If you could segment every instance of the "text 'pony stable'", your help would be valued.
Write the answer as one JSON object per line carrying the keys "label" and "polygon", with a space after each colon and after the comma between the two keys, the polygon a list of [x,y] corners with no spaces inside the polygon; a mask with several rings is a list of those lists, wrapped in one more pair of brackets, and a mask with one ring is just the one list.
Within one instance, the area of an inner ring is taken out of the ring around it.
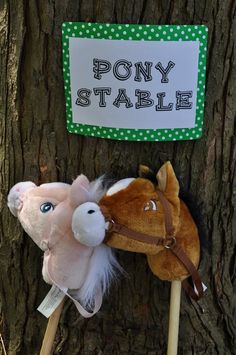
{"label": "text 'pony stable'", "polygon": [[[124,81],[132,79],[132,64],[130,61],[123,59],[124,60],[119,60],[114,64],[113,69],[114,78],[120,81]],[[146,83],[152,80],[151,70],[153,63],[149,61],[145,61],[145,63],[140,62],[134,63],[135,71],[134,81],[139,82],[143,79]],[[135,89],[135,95],[137,99],[135,106],[136,109],[152,107],[154,104],[154,99],[151,98],[151,91],[146,90]],[[111,71],[112,67],[111,63],[107,60],[93,58],[93,66],[94,78],[100,80],[102,79],[102,75]],[[176,91],[176,103],[175,108],[176,110],[185,109],[191,109],[193,104],[189,100],[192,96],[192,91]],[[121,104],[124,104],[126,108],[130,108],[134,106],[130,98],[127,93],[125,88],[118,88],[118,94],[112,104],[119,109]],[[97,104],[101,107],[107,107],[106,96],[114,94],[111,87],[95,87],[93,90],[93,94],[99,98]],[[92,90],[87,88],[80,88],[77,92],[78,97],[75,104],[87,108],[91,103],[91,99]],[[167,66],[163,67],[162,63],[158,62],[155,66],[155,68],[161,75],[160,83],[165,84],[169,82],[168,73],[175,67],[175,63],[169,61]],[[158,104],[154,106],[156,111],[172,111],[174,106],[172,102],[164,106],[164,97],[166,96],[166,92],[160,92],[156,94]]]}

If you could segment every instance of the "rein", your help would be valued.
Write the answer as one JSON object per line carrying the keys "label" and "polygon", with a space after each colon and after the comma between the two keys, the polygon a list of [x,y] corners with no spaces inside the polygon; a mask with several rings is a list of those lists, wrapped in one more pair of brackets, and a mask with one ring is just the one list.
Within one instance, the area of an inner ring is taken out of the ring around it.
{"label": "rein", "polygon": [[170,204],[164,195],[160,190],[156,190],[157,193],[164,210],[165,224],[166,236],[164,237],[153,236],[140,232],[131,229],[121,224],[117,223],[113,220],[105,206],[100,206],[102,212],[106,220],[109,224],[104,242],[110,239],[113,232],[123,235],[131,239],[144,243],[162,246],[167,249],[171,251],[182,263],[185,267],[189,273],[192,279],[193,283],[195,287],[193,288],[186,278],[182,283],[183,288],[190,297],[195,300],[199,300],[203,295],[203,288],[201,279],[199,274],[196,268],[192,262],[186,254],[180,245],[178,245],[175,235],[171,210]]}
{"label": "rein", "polygon": [[96,314],[100,309],[102,304],[102,301],[103,297],[101,288],[98,289],[97,292],[94,297],[94,305],[92,310],[91,311],[87,311],[84,306],[69,293],[67,288],[61,286],[56,282],[52,276],[51,267],[51,259],[52,253],[51,255],[50,250],[48,250],[49,252],[49,258],[46,267],[47,272],[51,280],[53,285],[57,286],[66,296],[72,300],[80,314],[85,318],[89,318]]}
{"label": "rein", "polygon": [[[101,288],[98,289],[94,297],[94,302],[93,307],[94,308],[89,311],[77,300],[68,292],[68,288],[62,286],[56,282],[53,276],[52,267],[52,260],[53,250],[57,244],[61,241],[63,237],[59,238],[52,246],[50,242],[51,237],[51,233],[50,233],[48,241],[43,241],[42,245],[41,246],[43,249],[44,253],[44,257],[48,255],[48,258],[45,264],[46,271],[53,285],[54,285],[60,289],[65,295],[66,296],[72,300],[80,314],[85,318],[89,318],[96,314],[100,309],[102,304],[103,296]],[[84,284],[85,280],[84,280],[80,288],[82,288],[83,284]],[[92,253],[90,257],[91,259],[92,255]]]}

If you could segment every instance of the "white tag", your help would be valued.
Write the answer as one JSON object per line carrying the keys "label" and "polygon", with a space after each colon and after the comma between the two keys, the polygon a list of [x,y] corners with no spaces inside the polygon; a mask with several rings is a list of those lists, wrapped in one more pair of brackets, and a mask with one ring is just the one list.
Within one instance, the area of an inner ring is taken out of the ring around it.
{"label": "white tag", "polygon": [[47,318],[51,316],[51,315],[59,305],[62,301],[65,296],[65,294],[67,291],[67,289],[66,288],[62,290],[57,287],[58,286],[53,285],[48,293],[42,302],[37,309],[40,313],[41,313]]}
{"label": "white tag", "polygon": [[[202,282],[203,292],[205,292],[207,290],[207,286]],[[197,295],[198,295],[198,292],[196,287],[194,283],[194,290]]]}

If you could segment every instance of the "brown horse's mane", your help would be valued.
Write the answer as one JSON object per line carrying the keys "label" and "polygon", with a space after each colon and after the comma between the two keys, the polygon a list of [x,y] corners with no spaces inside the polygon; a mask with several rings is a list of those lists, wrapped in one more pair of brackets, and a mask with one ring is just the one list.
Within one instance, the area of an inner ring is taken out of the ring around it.
{"label": "brown horse's mane", "polygon": [[200,242],[201,252],[204,252],[209,251],[210,245],[209,246],[209,241],[207,241],[204,230],[203,215],[201,206],[200,206],[196,203],[193,195],[188,191],[181,189],[180,190],[179,197],[187,206],[190,212],[195,224],[197,225]]}

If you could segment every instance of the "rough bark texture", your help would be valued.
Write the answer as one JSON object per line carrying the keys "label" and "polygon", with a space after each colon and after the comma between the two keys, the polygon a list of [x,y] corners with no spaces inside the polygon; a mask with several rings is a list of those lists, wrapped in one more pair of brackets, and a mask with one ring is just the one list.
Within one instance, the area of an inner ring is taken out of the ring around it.
{"label": "rough bark texture", "polygon": [[[158,168],[167,159],[171,160],[181,185],[182,195],[189,197],[191,208],[208,247],[203,256],[200,270],[208,287],[207,295],[198,303],[190,304],[183,295],[182,300],[179,345],[179,354],[233,354],[236,347],[235,333],[236,327],[235,293],[236,289],[235,271],[236,191],[235,99],[236,95],[235,44],[236,33],[235,0],[203,0],[199,1],[189,0],[119,0],[66,0],[62,1],[48,0],[1,0],[0,5],[0,160],[1,211],[0,222],[0,282],[1,318],[0,329],[8,354],[38,354],[47,321],[35,310],[48,290],[41,277],[42,255],[10,214],[6,206],[6,197],[9,189],[14,183],[25,179],[40,182],[57,180],[70,182],[78,173],[83,172],[91,179],[108,171],[118,177],[135,176],[139,162]],[[207,68],[207,87],[204,136],[199,141],[157,143],[119,142],[68,134],[65,127],[65,109],[61,62],[61,23],[69,20],[120,23],[169,24],[205,24],[209,26],[209,42]],[[114,285],[100,312],[93,319],[85,320],[79,316],[71,302],[67,302],[61,321],[55,344],[54,354],[164,354],[166,350],[169,295],[170,285],[157,279],[151,274],[144,256],[119,251],[119,258],[129,275]]]}

